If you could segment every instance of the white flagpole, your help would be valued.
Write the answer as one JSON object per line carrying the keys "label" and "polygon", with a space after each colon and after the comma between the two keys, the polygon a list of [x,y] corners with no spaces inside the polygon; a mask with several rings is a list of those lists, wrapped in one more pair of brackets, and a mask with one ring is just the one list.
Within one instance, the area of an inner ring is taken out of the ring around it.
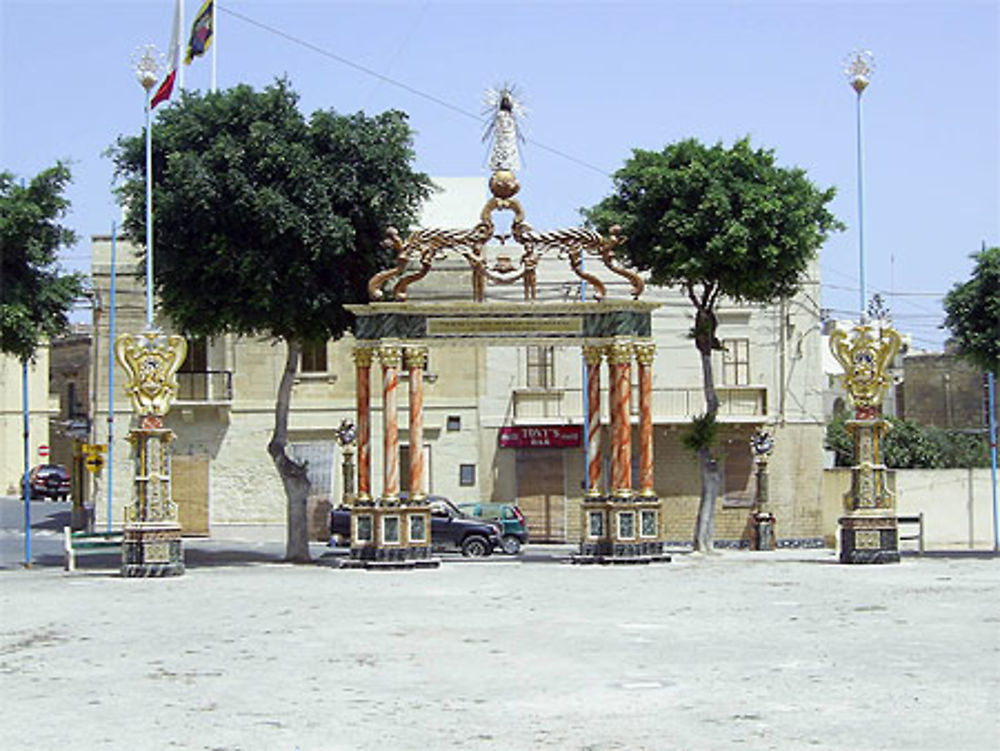
{"label": "white flagpole", "polygon": [[212,7],[212,92],[217,94],[217,59],[218,43],[217,2],[213,2]]}

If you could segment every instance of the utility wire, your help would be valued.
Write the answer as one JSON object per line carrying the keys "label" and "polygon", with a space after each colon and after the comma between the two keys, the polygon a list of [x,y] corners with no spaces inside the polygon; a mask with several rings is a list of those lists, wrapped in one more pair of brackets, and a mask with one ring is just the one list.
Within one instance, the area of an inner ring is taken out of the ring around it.
{"label": "utility wire", "polygon": [[[242,21],[337,62],[412,94],[481,124],[482,120],[479,115],[434,95],[397,80],[312,43],[226,7],[220,5],[219,10]],[[558,149],[527,137],[525,141],[545,151],[610,178],[612,175],[606,170]]]}

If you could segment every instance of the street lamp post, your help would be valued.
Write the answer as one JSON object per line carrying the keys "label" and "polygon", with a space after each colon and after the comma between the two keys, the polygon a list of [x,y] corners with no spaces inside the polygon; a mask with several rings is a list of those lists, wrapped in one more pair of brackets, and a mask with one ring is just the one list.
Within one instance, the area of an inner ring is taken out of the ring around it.
{"label": "street lamp post", "polygon": [[145,204],[146,228],[145,232],[146,246],[146,322],[148,330],[153,328],[153,296],[152,291],[153,269],[152,187],[151,98],[151,93],[158,80],[163,69],[162,58],[154,45],[147,45],[139,56],[133,59],[137,80],[146,92],[145,107]]}
{"label": "street lamp post", "polygon": [[150,94],[163,68],[154,46],[148,45],[133,60],[138,81],[146,92],[145,120],[146,124],[146,327],[140,334],[121,334],[114,341],[114,357],[127,374],[126,388],[136,417],[135,426],[129,431],[128,440],[132,445],[133,479],[132,499],[125,511],[125,519],[121,573],[127,577],[177,576],[184,573],[183,550],[177,504],[172,500],[171,459],[174,434],[165,424],[165,418],[178,389],[176,374],[187,353],[186,339],[178,335],[168,336],[153,326],[153,252],[151,102]]}
{"label": "street lamp post", "polygon": [[864,227],[864,173],[862,127],[862,95],[869,84],[874,67],[874,59],[872,53],[866,50],[858,50],[849,55],[844,63],[844,71],[852,88],[856,93],[856,138],[859,251],[859,271],[860,297],[859,301],[860,323],[866,323],[867,292],[865,262]]}

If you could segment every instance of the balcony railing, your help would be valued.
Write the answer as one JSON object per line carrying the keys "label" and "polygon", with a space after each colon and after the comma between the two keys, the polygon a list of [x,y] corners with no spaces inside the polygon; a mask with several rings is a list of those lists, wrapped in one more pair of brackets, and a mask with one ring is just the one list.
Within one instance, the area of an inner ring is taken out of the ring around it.
{"label": "balcony railing", "polygon": [[179,386],[177,398],[177,403],[230,403],[233,397],[232,384],[232,372],[220,370],[208,370],[204,371],[186,371],[177,373],[177,377]]}
{"label": "balcony railing", "polygon": [[[514,417],[520,420],[555,419],[568,419],[583,420],[583,403],[580,389],[560,389],[528,388],[515,390],[513,395]],[[704,395],[701,387],[654,388],[652,396],[652,410],[655,422],[686,422],[705,411]],[[717,386],[716,391],[720,402],[719,419],[761,418],[767,415],[766,387],[761,386]],[[633,387],[631,399],[631,415],[638,415],[639,408],[638,387]],[[603,420],[609,420],[608,396],[605,389],[602,393],[601,411]]]}

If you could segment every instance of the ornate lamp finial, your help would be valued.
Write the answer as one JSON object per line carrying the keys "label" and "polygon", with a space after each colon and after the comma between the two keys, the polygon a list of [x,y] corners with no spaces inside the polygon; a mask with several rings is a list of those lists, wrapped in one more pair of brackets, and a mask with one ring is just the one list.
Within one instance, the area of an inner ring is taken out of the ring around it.
{"label": "ornate lamp finial", "polygon": [[870,82],[871,75],[874,70],[874,58],[870,50],[856,50],[845,59],[843,68],[851,86],[859,96],[866,89]]}
{"label": "ornate lamp finial", "polygon": [[150,44],[143,47],[137,48],[132,57],[132,61],[138,82],[148,93],[159,80],[165,65],[163,55],[157,51],[155,45]]}

